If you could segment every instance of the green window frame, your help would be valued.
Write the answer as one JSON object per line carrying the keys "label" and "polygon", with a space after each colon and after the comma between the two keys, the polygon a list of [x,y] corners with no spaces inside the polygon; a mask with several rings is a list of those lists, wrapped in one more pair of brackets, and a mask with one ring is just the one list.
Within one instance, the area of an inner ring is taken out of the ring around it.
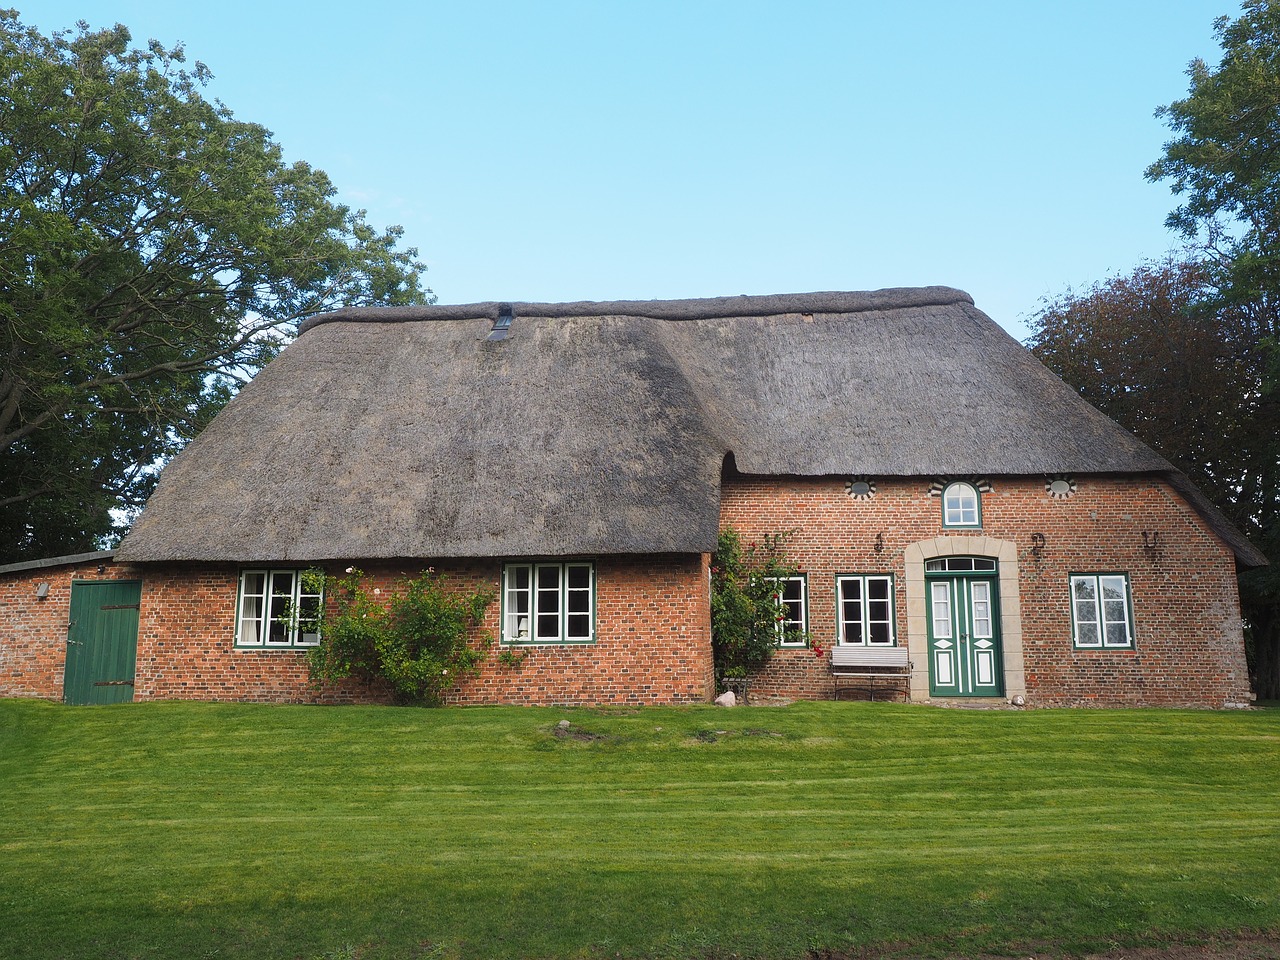
{"label": "green window frame", "polygon": [[837,576],[837,643],[841,645],[896,647],[896,605],[894,577],[888,574],[850,574]]}
{"label": "green window frame", "polygon": [[504,564],[502,579],[502,643],[511,645],[540,644],[590,643],[595,642],[595,564],[588,561],[553,562],[525,561]]}
{"label": "green window frame", "polygon": [[944,489],[941,498],[943,527],[948,528],[980,528],[982,524],[981,505],[981,494],[976,485],[965,481],[956,481],[948,484]]}
{"label": "green window frame", "polygon": [[807,645],[807,578],[803,574],[789,577],[777,578],[773,582],[778,589],[775,596],[784,609],[783,618],[777,622],[775,628],[778,645],[782,647],[803,647]]}
{"label": "green window frame", "polygon": [[1134,649],[1135,639],[1131,589],[1127,573],[1070,574],[1070,594],[1073,646],[1078,649]]}
{"label": "green window frame", "polygon": [[241,570],[236,610],[235,647],[243,649],[284,649],[313,647],[319,643],[320,636],[315,623],[323,605],[323,593],[309,591],[304,581],[304,570],[289,568],[252,568]]}

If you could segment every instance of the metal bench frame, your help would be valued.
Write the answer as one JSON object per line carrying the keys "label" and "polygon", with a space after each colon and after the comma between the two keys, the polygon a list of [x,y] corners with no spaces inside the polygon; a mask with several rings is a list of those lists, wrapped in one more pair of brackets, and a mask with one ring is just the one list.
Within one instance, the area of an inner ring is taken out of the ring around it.
{"label": "metal bench frame", "polygon": [[847,645],[837,645],[832,648],[831,666],[835,684],[835,698],[839,698],[841,678],[870,678],[871,701],[875,701],[875,679],[888,678],[894,680],[909,679],[912,668],[908,648],[904,646],[878,647]]}

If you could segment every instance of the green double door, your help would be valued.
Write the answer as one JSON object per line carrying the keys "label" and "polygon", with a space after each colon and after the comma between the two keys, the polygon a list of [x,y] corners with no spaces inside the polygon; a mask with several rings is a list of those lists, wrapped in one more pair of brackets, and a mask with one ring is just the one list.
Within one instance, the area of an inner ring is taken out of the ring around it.
{"label": "green double door", "polygon": [[107,580],[103,581],[72,581],[64,687],[64,702],[80,705],[130,702],[133,698],[142,581]]}
{"label": "green double door", "polygon": [[1003,695],[1003,659],[1001,642],[995,564],[990,561],[991,571],[969,572],[947,571],[927,574],[927,594],[929,611],[930,696],[951,697],[995,697]]}

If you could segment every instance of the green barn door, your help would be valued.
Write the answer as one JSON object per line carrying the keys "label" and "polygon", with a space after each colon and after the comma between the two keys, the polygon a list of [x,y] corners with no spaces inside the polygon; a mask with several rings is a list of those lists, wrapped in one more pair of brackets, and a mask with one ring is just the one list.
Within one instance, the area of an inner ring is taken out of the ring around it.
{"label": "green barn door", "polygon": [[71,596],[64,689],[64,700],[71,705],[102,704],[132,701],[133,697],[141,588],[141,581],[108,580],[104,581],[73,581]]}
{"label": "green barn door", "polygon": [[[927,594],[929,610],[929,642],[930,692],[932,696],[991,697],[1003,695],[1003,666],[994,562],[990,562],[992,570],[957,576],[955,570],[946,570],[946,576],[927,575]],[[985,566],[988,561],[979,560],[968,563]],[[950,566],[960,566],[962,562],[951,561]]]}

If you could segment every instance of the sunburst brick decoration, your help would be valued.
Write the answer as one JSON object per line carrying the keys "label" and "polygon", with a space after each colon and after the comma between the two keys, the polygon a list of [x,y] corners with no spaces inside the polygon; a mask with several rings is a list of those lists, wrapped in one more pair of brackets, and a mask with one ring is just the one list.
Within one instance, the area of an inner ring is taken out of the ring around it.
{"label": "sunburst brick decoration", "polygon": [[993,492],[993,487],[988,478],[953,477],[936,477],[930,486],[928,494],[932,497],[940,497],[947,486],[953,482],[960,481],[971,483],[980,493],[987,494]]}
{"label": "sunburst brick decoration", "polygon": [[845,484],[846,493],[854,500],[868,500],[874,497],[876,493],[876,485],[873,478],[861,476],[853,476]]}
{"label": "sunburst brick decoration", "polygon": [[1058,474],[1047,477],[1045,486],[1047,494],[1053,499],[1066,500],[1075,494],[1077,487],[1076,482],[1072,476],[1064,474]]}

